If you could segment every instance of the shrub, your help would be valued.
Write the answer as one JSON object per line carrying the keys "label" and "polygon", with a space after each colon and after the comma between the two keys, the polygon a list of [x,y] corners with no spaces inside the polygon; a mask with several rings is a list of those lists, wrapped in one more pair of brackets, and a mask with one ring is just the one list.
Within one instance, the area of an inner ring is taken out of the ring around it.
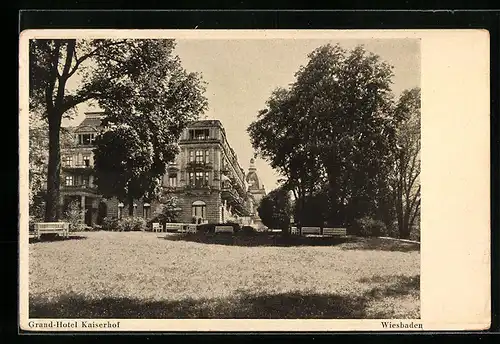
{"label": "shrub", "polygon": [[75,201],[74,201],[70,203],[69,204],[67,209],[64,213],[63,220],[69,223],[70,227],[69,226],[70,231],[80,231],[84,229],[85,225],[82,218],[82,211],[81,211],[79,203]]}
{"label": "shrub", "polygon": [[223,224],[217,224],[220,225],[227,225],[225,226],[231,225],[233,228],[234,233],[237,233],[241,228],[240,224],[235,222],[229,221]]}
{"label": "shrub", "polygon": [[157,205],[154,209],[151,219],[148,221],[148,225],[151,225],[153,223],[171,223],[177,221],[179,211],[177,209],[177,197],[171,197],[163,200],[166,203],[161,203]]}
{"label": "shrub", "polygon": [[375,237],[388,235],[388,231],[386,225],[381,221],[372,218],[367,216],[355,220],[353,225],[349,228],[349,232],[348,234],[352,235],[356,235],[364,237]]}
{"label": "shrub", "polygon": [[118,230],[121,231],[145,231],[146,227],[146,221],[144,218],[140,217],[124,217],[124,218],[118,221]]}
{"label": "shrub", "polygon": [[103,219],[102,228],[103,230],[110,231],[117,231],[119,227],[119,220],[115,218],[110,218],[106,217]]}
{"label": "shrub", "polygon": [[215,224],[211,224],[207,223],[206,224],[202,224],[197,226],[197,231],[203,233],[214,233],[215,231]]}
{"label": "shrub", "polygon": [[248,235],[253,235],[258,233],[256,229],[254,227],[250,226],[243,226],[241,229],[241,234]]}

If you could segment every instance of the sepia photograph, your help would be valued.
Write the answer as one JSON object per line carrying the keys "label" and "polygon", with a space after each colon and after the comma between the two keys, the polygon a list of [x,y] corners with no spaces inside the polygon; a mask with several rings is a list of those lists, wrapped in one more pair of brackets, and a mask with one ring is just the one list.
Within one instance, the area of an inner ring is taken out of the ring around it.
{"label": "sepia photograph", "polygon": [[194,37],[89,37],[65,35],[59,38],[29,37],[26,49],[27,136],[26,224],[26,259],[27,317],[29,330],[119,329],[124,319],[381,319],[381,329],[421,330],[421,41],[420,37],[286,38],[213,38],[209,35]]}

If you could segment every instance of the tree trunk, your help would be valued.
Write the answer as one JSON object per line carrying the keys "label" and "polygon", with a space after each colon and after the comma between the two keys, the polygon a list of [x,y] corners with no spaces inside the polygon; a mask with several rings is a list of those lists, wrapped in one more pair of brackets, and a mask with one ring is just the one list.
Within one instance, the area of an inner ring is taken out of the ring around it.
{"label": "tree trunk", "polygon": [[60,214],[59,199],[60,201],[60,170],[61,166],[60,149],[60,136],[59,136],[61,121],[61,115],[54,113],[48,115],[49,123],[49,155],[48,160],[46,205],[45,214],[45,222],[55,222],[59,220]]}

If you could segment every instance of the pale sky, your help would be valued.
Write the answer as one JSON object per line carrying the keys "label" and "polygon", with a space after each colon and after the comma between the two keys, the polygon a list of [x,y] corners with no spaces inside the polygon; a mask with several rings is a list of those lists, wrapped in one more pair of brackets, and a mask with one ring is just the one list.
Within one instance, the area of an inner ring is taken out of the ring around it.
{"label": "pale sky", "polygon": [[[286,87],[294,81],[294,74],[301,65],[307,64],[307,54],[322,45],[329,43],[334,44],[338,43],[346,49],[351,49],[359,44],[363,44],[366,50],[379,55],[381,59],[393,66],[394,75],[392,89],[396,97],[405,89],[420,87],[420,41],[415,39],[328,40],[292,39],[231,40],[185,39],[177,41],[175,52],[181,59],[184,68],[188,71],[200,72],[207,83],[206,95],[209,108],[206,113],[207,119],[219,119],[225,128],[228,141],[235,151],[242,168],[247,172],[250,159],[254,153],[246,130],[249,124],[256,119],[258,111],[263,108],[272,91],[277,87]],[[257,172],[267,192],[275,188],[280,177],[264,160],[256,159]],[[83,120],[84,112],[96,110],[83,103],[78,109],[79,115],[70,122],[66,121],[63,125],[76,125]]]}

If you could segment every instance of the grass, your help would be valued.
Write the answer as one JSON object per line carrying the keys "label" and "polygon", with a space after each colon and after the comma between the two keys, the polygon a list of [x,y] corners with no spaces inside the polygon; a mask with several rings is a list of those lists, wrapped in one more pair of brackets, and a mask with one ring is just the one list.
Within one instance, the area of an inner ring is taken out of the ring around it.
{"label": "grass", "polygon": [[251,237],[235,236],[178,235],[154,233],[134,232],[80,232],[76,239],[34,242],[30,246],[30,317],[79,318],[343,318],[419,318],[420,253],[418,245],[378,239],[340,239],[306,238],[286,240],[279,236],[260,235]]}

